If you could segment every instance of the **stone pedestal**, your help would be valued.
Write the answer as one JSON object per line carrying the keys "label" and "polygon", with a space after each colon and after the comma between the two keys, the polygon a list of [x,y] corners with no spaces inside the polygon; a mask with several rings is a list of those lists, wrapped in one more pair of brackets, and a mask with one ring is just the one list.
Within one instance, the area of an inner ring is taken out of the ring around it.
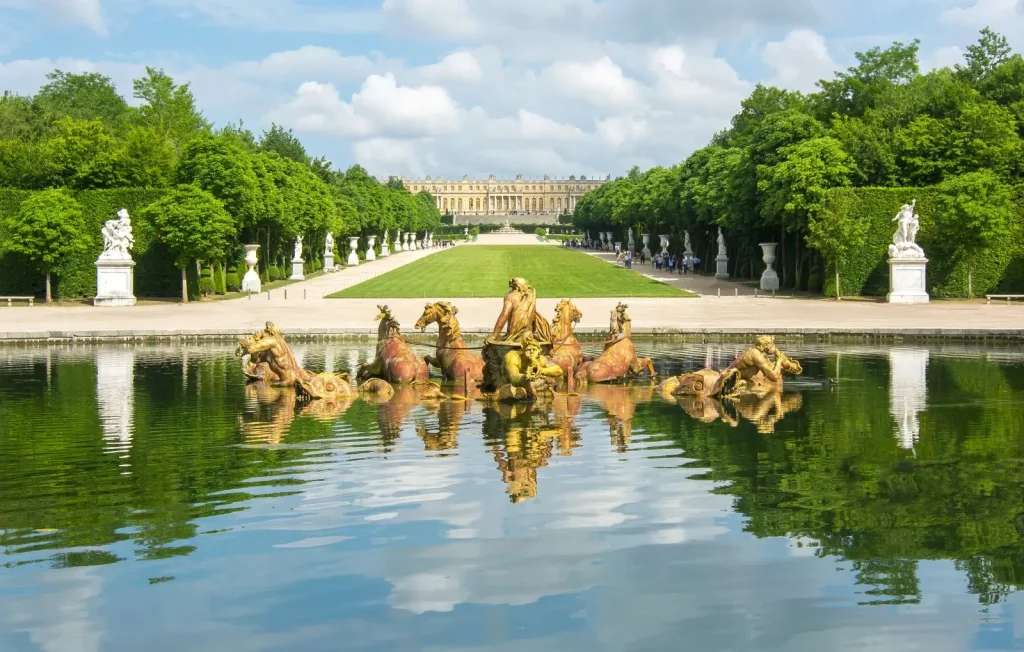
{"label": "stone pedestal", "polygon": [[376,260],[375,246],[376,240],[376,236],[371,234],[368,238],[368,243],[365,258],[366,261],[371,261]]}
{"label": "stone pedestal", "polygon": [[333,252],[329,253],[325,253],[324,260],[324,271],[334,271],[335,265]]}
{"label": "stone pedestal", "polygon": [[305,279],[303,267],[304,261],[301,257],[297,258],[293,258],[291,262],[292,264],[292,273],[288,280],[298,280],[300,281]]}
{"label": "stone pedestal", "polygon": [[728,267],[728,257],[723,255],[716,256],[716,272],[715,277],[719,279],[725,279],[729,278]]}
{"label": "stone pedestal", "polygon": [[643,244],[642,253],[647,259],[651,258],[652,254],[649,248],[650,238],[650,234],[641,234],[642,242]]}
{"label": "stone pedestal", "polygon": [[100,258],[95,263],[97,270],[97,294],[94,298],[93,305],[107,307],[132,306],[136,304],[136,298],[133,293],[134,285],[134,272],[135,262],[130,259],[108,259]]}
{"label": "stone pedestal", "polygon": [[389,245],[387,239],[387,235],[386,233],[382,241],[381,250],[379,256],[380,258],[387,257],[390,255]]}
{"label": "stone pedestal", "polygon": [[760,243],[763,253],[763,262],[767,265],[760,279],[760,289],[764,291],[780,290],[780,281],[778,275],[772,266],[776,260],[775,251],[778,243]]}
{"label": "stone pedestal", "polygon": [[357,266],[359,263],[359,259],[357,251],[359,237],[350,237],[349,242],[350,252],[347,258],[347,266]]}
{"label": "stone pedestal", "polygon": [[396,238],[394,242],[394,252],[404,252],[403,237],[403,233],[399,230],[396,235]]}
{"label": "stone pedestal", "polygon": [[918,257],[916,258],[890,258],[890,291],[887,296],[887,301],[891,303],[910,304],[929,303],[930,299],[925,287],[927,258]]}
{"label": "stone pedestal", "polygon": [[241,285],[242,292],[250,292],[256,294],[261,293],[261,281],[258,273],[254,270],[258,262],[257,251],[260,245],[256,244],[244,245],[245,253],[244,261],[249,270],[244,274]]}

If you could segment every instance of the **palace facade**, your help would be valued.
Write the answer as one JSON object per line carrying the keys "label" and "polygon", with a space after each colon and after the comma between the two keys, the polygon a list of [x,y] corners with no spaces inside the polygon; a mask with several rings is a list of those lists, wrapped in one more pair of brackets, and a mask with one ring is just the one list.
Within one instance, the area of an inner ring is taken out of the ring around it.
{"label": "palace facade", "polygon": [[513,180],[500,180],[491,174],[486,181],[472,180],[466,175],[459,180],[427,177],[421,180],[402,179],[405,186],[413,194],[426,190],[432,195],[441,214],[478,215],[559,214],[574,211],[577,200],[586,193],[610,181],[610,175],[602,180],[571,176],[567,179],[557,180],[545,175],[543,179],[526,179],[520,174]]}

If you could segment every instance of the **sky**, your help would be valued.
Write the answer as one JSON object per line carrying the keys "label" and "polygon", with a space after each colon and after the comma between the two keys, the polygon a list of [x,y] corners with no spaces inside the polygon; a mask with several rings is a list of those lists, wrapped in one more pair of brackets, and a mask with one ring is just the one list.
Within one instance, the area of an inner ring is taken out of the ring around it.
{"label": "sky", "polygon": [[180,82],[190,83],[203,115],[217,125],[240,121],[258,133],[274,122],[293,129],[313,156],[325,156],[340,168],[357,162],[376,175],[471,177],[622,175],[633,166],[674,165],[723,129],[757,82],[813,92],[816,81],[852,64],[855,52],[919,37],[923,69],[957,63],[983,27],[991,26],[1024,51],[1024,0],[0,0],[0,88],[32,95],[53,69],[100,72],[111,77],[124,95],[147,65],[162,68]]}

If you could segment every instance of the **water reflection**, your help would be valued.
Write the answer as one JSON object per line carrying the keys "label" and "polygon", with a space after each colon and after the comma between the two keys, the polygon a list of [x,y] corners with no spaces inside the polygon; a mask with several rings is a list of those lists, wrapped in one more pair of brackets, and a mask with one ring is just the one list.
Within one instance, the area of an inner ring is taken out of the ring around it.
{"label": "water reflection", "polygon": [[[67,347],[3,351],[0,365],[0,571],[0,649],[161,649],[160,641],[185,641],[177,649],[236,647],[296,648],[328,649],[339,640],[354,641],[353,649],[537,649],[581,649],[599,638],[611,649],[666,649],[691,634],[703,649],[820,649],[823,640],[843,640],[893,649],[920,643],[923,630],[959,649],[1020,647],[1017,626],[1024,564],[1024,356],[1018,348],[924,347],[807,347],[793,351],[805,364],[805,379],[778,393],[726,402],[704,399],[663,400],[650,385],[589,387],[581,396],[561,396],[546,405],[493,406],[470,401],[425,401],[415,387],[400,387],[389,401],[314,402],[298,411],[291,391],[243,383],[230,348],[196,347]],[[732,358],[742,345],[647,347],[662,373],[678,373]],[[355,365],[373,349],[305,345],[309,365]],[[191,614],[174,622],[141,614],[155,610]],[[749,617],[750,630],[737,631],[735,621]],[[108,614],[134,614],[120,623]]]}

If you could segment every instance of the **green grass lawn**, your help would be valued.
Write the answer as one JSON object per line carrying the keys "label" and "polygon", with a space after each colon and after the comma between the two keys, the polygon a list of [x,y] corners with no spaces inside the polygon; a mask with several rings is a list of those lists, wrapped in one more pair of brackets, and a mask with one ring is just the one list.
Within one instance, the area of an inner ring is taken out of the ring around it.
{"label": "green grass lawn", "polygon": [[370,280],[330,295],[329,298],[454,298],[503,296],[508,291],[508,280],[513,277],[525,277],[536,289],[539,297],[550,298],[623,297],[686,297],[695,295],[583,253],[568,250],[555,246],[461,246],[437,253]]}

